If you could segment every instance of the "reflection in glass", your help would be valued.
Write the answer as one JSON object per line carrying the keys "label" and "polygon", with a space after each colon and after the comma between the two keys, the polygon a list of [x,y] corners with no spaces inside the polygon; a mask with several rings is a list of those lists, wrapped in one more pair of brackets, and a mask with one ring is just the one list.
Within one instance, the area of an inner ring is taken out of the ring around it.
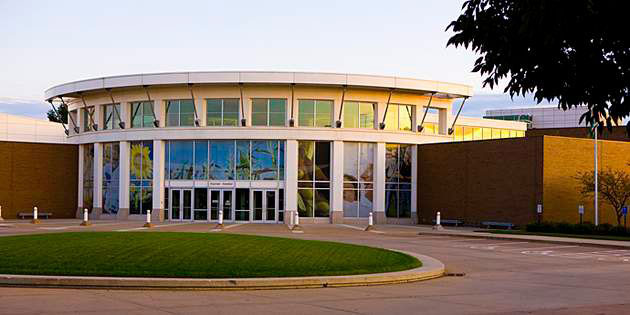
{"label": "reflection in glass", "polygon": [[238,140],[236,143],[236,180],[250,180],[250,141],[245,141]]}
{"label": "reflection in glass", "polygon": [[343,107],[344,114],[344,118],[343,127],[346,128],[359,128],[359,103],[355,102],[344,102]]}
{"label": "reflection in glass", "polygon": [[102,182],[103,186],[102,199],[102,211],[106,214],[117,214],[119,207],[119,142],[113,143],[103,143],[103,175]]}
{"label": "reflection in glass", "polygon": [[416,108],[412,105],[400,105],[398,106],[399,112],[399,130],[407,131],[411,131],[412,129],[412,122],[413,114]]}
{"label": "reflection in glass", "polygon": [[298,146],[298,181],[310,181],[314,180],[314,163],[315,145],[315,141],[299,141]]}
{"label": "reflection in glass", "polygon": [[94,178],[94,169],[93,165],[94,159],[94,144],[87,144],[82,146],[84,147],[83,153],[83,209],[87,208],[91,212],[93,208],[93,200]]}
{"label": "reflection in glass", "polygon": [[130,214],[146,214],[147,210],[152,209],[152,189],[153,167],[153,141],[134,141],[130,143],[131,148],[130,153]]}
{"label": "reflection in glass", "polygon": [[235,167],[234,160],[234,141],[226,140],[210,141],[210,180],[233,180],[234,178]]}
{"label": "reflection in glass", "polygon": [[209,168],[208,167],[208,141],[202,140],[196,140],[195,143],[194,154],[195,158],[194,169],[194,179],[208,179]]}
{"label": "reflection in glass", "polygon": [[193,141],[176,140],[178,141],[170,141],[170,179],[190,180],[193,179]]}
{"label": "reflection in glass", "polygon": [[257,140],[252,142],[252,156],[251,160],[252,164],[252,180],[277,180],[278,163],[277,159],[278,155],[278,141],[272,140]]}
{"label": "reflection in glass", "polygon": [[314,189],[309,188],[305,189],[300,188],[298,191],[298,212],[300,217],[313,217]]}
{"label": "reflection in glass", "polygon": [[315,126],[315,114],[314,116],[315,108],[315,100],[299,100],[298,125],[302,127],[311,127]]}
{"label": "reflection in glass", "polygon": [[315,198],[314,217],[328,217],[330,210],[330,190],[326,189],[315,189]]}

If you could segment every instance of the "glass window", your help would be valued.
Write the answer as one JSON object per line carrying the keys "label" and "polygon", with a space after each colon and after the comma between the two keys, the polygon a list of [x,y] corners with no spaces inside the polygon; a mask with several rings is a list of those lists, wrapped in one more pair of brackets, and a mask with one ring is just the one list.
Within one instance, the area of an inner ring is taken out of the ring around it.
{"label": "glass window", "polygon": [[154,103],[151,101],[145,101],[141,102],[131,102],[131,128],[154,128],[153,120],[154,122]]}
{"label": "glass window", "polygon": [[242,189],[238,188],[240,189],[236,189],[235,202],[235,220],[240,221],[250,221],[250,193],[249,189]]}
{"label": "glass window", "polygon": [[239,99],[207,99],[207,126],[237,126],[239,118]]}
{"label": "glass window", "polygon": [[473,140],[473,129],[474,128],[465,126],[464,128],[463,126],[463,134],[464,132],[463,139],[464,141],[468,141]]}
{"label": "glass window", "polygon": [[499,129],[492,128],[492,139],[500,139],[501,137],[501,130]]}
{"label": "glass window", "polygon": [[235,171],[234,157],[235,147],[235,142],[232,140],[218,140],[216,141],[210,141],[210,174],[209,178],[212,180],[233,180]]}
{"label": "glass window", "polygon": [[374,103],[358,102],[344,102],[344,128],[361,128],[374,129]]}
{"label": "glass window", "polygon": [[130,208],[129,213],[133,215],[146,214],[148,210],[152,209],[152,190],[153,168],[153,141],[131,141],[130,168]]}
{"label": "glass window", "polygon": [[194,108],[195,107],[192,99],[187,99],[185,100],[171,100],[167,101],[166,114],[167,117],[166,126],[194,126],[195,117]]}
{"label": "glass window", "polygon": [[91,107],[86,107],[82,110],[83,114],[83,127],[84,131],[88,132],[93,130],[93,126],[95,122],[94,119],[94,112],[95,110],[93,106],[89,106]]}
{"label": "glass window", "polygon": [[438,134],[438,129],[436,124],[434,123],[429,123],[425,122],[423,126],[424,127],[422,131],[425,134],[429,134],[431,135]]}
{"label": "glass window", "polygon": [[250,141],[236,141],[236,180],[250,180]]}
{"label": "glass window", "polygon": [[374,143],[364,143],[344,142],[344,217],[368,217],[369,213],[373,211],[373,185]]}
{"label": "glass window", "polygon": [[279,154],[278,141],[274,140],[258,140],[252,142],[251,163],[252,161],[252,180],[278,180],[278,158]]}
{"label": "glass window", "polygon": [[252,126],[285,126],[286,116],[286,99],[252,99]]}
{"label": "glass window", "polygon": [[116,129],[120,129],[120,104],[109,104],[107,105],[103,105],[103,129],[106,130]]}
{"label": "glass window", "polygon": [[300,216],[305,217],[328,217],[330,209],[330,149],[331,143],[323,141],[299,141],[298,144],[298,211]]}
{"label": "glass window", "polygon": [[102,201],[102,211],[106,214],[117,214],[119,207],[119,145],[118,141],[113,143],[103,143],[103,156]]}
{"label": "glass window", "polygon": [[208,163],[209,154],[208,153],[208,141],[202,140],[196,140],[194,146],[195,144],[194,151],[194,178],[203,180],[208,179],[209,170]]}
{"label": "glass window", "polygon": [[482,139],[492,139],[492,133],[491,128],[482,128]]}
{"label": "glass window", "polygon": [[169,142],[170,148],[169,150],[170,154],[169,160],[170,170],[170,174],[169,178],[173,180],[193,180],[193,141],[184,141],[178,140]]}
{"label": "glass window", "polygon": [[412,175],[412,155],[413,145],[399,144],[386,144],[386,203],[385,208],[387,217],[409,218],[411,214],[411,187]]}
{"label": "glass window", "polygon": [[482,133],[482,129],[478,127],[473,127],[473,140],[482,140],[483,138]]}
{"label": "glass window", "polygon": [[516,137],[525,137],[525,131],[519,130],[517,130],[516,133]]}
{"label": "glass window", "polygon": [[509,131],[510,133],[510,137],[517,137],[517,131],[515,130],[511,130]]}
{"label": "glass window", "polygon": [[505,129],[501,129],[501,138],[509,138],[510,136],[510,130]]}
{"label": "glass window", "polygon": [[463,126],[455,126],[454,129],[454,140],[457,141],[464,141],[464,130]]}
{"label": "glass window", "polygon": [[94,144],[83,145],[83,171],[82,169],[83,177],[83,208],[86,209],[86,208],[91,212],[93,208],[93,200],[94,178]]}
{"label": "glass window", "polygon": [[332,127],[332,120],[333,102],[326,100],[299,100],[299,104],[298,125],[304,127]]}
{"label": "glass window", "polygon": [[415,107],[412,105],[390,104],[387,110],[385,125],[385,130],[394,130],[411,131],[413,114]]}

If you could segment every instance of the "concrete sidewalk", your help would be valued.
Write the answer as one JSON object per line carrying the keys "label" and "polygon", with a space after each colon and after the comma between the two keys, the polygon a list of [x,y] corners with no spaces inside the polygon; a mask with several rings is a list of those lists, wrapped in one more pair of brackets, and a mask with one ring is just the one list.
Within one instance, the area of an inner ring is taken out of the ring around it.
{"label": "concrete sidewalk", "polygon": [[498,234],[487,232],[474,232],[480,230],[479,228],[457,227],[445,227],[441,230],[436,230],[431,226],[424,225],[417,227],[419,235],[437,235],[463,237],[473,237],[491,239],[522,240],[562,244],[581,245],[590,245],[611,247],[620,248],[630,248],[630,241],[624,241],[606,240],[579,238],[532,235],[504,234]]}

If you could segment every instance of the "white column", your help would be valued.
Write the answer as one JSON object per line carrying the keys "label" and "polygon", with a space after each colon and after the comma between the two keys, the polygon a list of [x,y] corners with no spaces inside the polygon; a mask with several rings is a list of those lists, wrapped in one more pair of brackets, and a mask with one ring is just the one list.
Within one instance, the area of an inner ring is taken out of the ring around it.
{"label": "white column", "polygon": [[160,99],[155,99],[154,101],[153,99],[154,105],[154,110],[156,117],[157,120],[159,120],[159,126],[161,127],[165,127],[166,125],[166,105],[164,100]]}
{"label": "white column", "polygon": [[383,123],[383,118],[385,114],[386,106],[386,102],[377,102],[375,108],[375,117],[374,128],[379,130],[379,126],[382,121]]}
{"label": "white column", "polygon": [[[131,113],[130,115],[131,108],[131,104],[127,102],[119,102],[120,106],[120,112],[119,112],[122,123],[123,121],[126,129],[132,128],[131,127]],[[117,129],[120,126],[116,126]]]}
{"label": "white column", "polygon": [[164,151],[165,141],[161,140],[153,140],[153,201],[152,212],[153,220],[159,222],[164,221],[164,170],[165,156]]}
{"label": "white column", "polygon": [[331,202],[331,208],[333,212],[331,215],[332,223],[342,223],[343,219],[343,172],[344,162],[343,141],[333,141],[332,160],[332,179]]}
{"label": "white column", "polygon": [[79,145],[78,150],[78,200],[76,215],[76,218],[79,218],[83,211],[83,180],[84,182],[83,173],[83,158],[85,150],[85,146],[83,145]]}
{"label": "white column", "polygon": [[94,180],[93,203],[93,213],[92,211],[93,218],[98,219],[102,213],[102,184],[103,162],[103,144],[98,142],[94,143],[94,161],[93,165],[94,169]]}
{"label": "white column", "polygon": [[130,142],[126,141],[121,141],[119,144],[120,148],[119,157],[119,206],[118,218],[125,219],[128,217],[129,213],[130,204],[129,200],[130,158]]}
{"label": "white column", "polygon": [[385,223],[385,179],[386,157],[385,142],[379,142],[376,144],[375,161],[375,174],[374,197],[374,212],[376,223],[380,224]]}
{"label": "white column", "polygon": [[207,125],[206,116],[206,104],[204,99],[202,98],[196,98],[195,101],[197,112],[198,117],[200,121],[200,126],[202,127]]}
{"label": "white column", "polygon": [[418,220],[417,211],[417,202],[418,188],[419,190],[418,183],[418,146],[413,144],[412,151],[412,166],[411,170],[412,174],[411,185],[412,185],[411,190],[411,221],[416,224]]}
{"label": "white column", "polygon": [[[297,199],[298,157],[298,140],[287,140],[286,147],[285,183],[286,201],[286,209],[285,218],[291,218],[297,210]],[[285,220],[287,224],[291,222],[289,220]]]}
{"label": "white column", "polygon": [[93,120],[95,125],[96,123],[98,127],[98,131],[103,130],[104,130],[104,122],[102,112],[104,111],[102,110],[103,106],[101,105],[94,105]]}
{"label": "white column", "polygon": [[449,123],[448,114],[448,110],[446,109],[440,109],[438,110],[439,130],[439,134],[445,135],[448,133]]}

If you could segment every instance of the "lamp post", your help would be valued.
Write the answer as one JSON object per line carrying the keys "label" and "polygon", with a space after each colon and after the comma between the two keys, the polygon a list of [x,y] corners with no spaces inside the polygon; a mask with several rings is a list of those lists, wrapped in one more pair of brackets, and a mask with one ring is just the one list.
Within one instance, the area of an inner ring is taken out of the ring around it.
{"label": "lamp post", "polygon": [[596,226],[599,224],[598,211],[598,130],[599,122],[594,125],[594,182],[594,211],[595,217],[594,221]]}

